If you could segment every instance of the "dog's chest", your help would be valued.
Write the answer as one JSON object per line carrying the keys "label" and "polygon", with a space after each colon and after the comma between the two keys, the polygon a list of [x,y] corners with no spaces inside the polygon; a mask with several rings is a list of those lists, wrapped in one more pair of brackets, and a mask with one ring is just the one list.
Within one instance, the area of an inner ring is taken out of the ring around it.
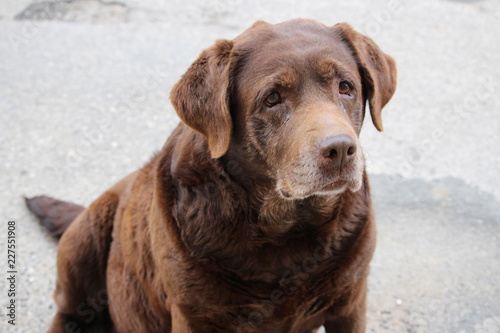
{"label": "dog's chest", "polygon": [[[337,296],[327,292],[327,290],[332,290],[331,286],[326,287],[330,282],[323,281],[320,285],[324,292],[320,292],[318,286],[313,286],[315,275],[308,276],[303,274],[299,276],[295,275],[286,278],[273,288],[266,291],[266,296],[260,295],[256,297],[248,304],[236,306],[230,315],[231,317],[235,318],[235,325],[240,329],[252,331],[273,332],[308,332],[314,328],[317,328],[324,319],[327,310],[336,302]],[[214,314],[214,321],[219,316]]]}

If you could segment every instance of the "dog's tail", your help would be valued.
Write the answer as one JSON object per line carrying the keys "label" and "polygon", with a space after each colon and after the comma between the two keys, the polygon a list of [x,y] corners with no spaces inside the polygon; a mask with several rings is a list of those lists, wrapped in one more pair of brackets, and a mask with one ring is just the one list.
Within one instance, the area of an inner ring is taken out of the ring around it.
{"label": "dog's tail", "polygon": [[52,236],[58,239],[61,237],[64,232],[78,215],[86,208],[82,206],[72,203],[59,200],[46,196],[38,196],[31,198],[25,198],[26,205],[39,219],[42,225],[46,227]]}

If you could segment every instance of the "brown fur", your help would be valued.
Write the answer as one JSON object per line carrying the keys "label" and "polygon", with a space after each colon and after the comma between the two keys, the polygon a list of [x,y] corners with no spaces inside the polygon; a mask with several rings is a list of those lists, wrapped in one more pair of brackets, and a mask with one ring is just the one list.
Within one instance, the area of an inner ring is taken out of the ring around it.
{"label": "brown fur", "polygon": [[[375,127],[382,129],[381,110],[394,93],[396,82],[395,63],[370,40],[343,24],[327,27],[313,21],[300,19],[276,25],[258,22],[232,41],[221,40],[201,54],[171,91],[172,102],[183,122],[176,128],[159,154],[144,167],[120,181],[78,215],[60,239],[58,258],[58,278],[55,296],[58,312],[48,332],[312,332],[323,324],[329,332],[363,332],[365,327],[366,289],[368,267],[375,245],[375,227],[368,183],[358,139],[367,100]],[[60,227],[61,233],[78,210],[68,204],[37,196],[27,204],[40,218]],[[349,147],[358,150],[341,160],[327,156],[340,150],[337,138],[348,138]],[[277,106],[262,103],[271,92],[278,92],[283,99]],[[340,81],[348,81],[352,88],[349,94],[340,94],[338,87]],[[54,204],[69,209],[52,211]]]}

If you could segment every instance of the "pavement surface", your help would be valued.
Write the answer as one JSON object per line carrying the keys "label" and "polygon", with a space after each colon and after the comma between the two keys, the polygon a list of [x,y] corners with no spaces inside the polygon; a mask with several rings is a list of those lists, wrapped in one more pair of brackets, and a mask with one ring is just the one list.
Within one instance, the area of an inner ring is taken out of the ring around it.
{"label": "pavement surface", "polygon": [[[44,332],[56,310],[51,296],[55,283],[56,243],[50,239],[24,207],[22,195],[48,194],[86,205],[121,177],[141,166],[164,142],[178,121],[168,99],[169,89],[202,50],[219,38],[233,38],[258,19],[274,23],[297,17],[308,17],[330,25],[344,21],[370,36],[399,63],[398,91],[383,113],[385,131],[379,134],[368,121],[365,125],[361,140],[367,158],[378,222],[378,248],[373,262],[369,289],[368,332],[413,332],[500,333],[500,193],[500,2],[494,0],[472,1],[427,0],[415,1],[268,1],[218,0],[202,2],[191,0],[130,0],[107,2],[80,0],[68,2],[16,0],[0,2],[0,218],[4,221],[0,235],[0,248],[4,254],[0,263],[0,332]],[[16,221],[17,243],[16,326],[8,325],[7,238],[7,223],[10,219]]]}

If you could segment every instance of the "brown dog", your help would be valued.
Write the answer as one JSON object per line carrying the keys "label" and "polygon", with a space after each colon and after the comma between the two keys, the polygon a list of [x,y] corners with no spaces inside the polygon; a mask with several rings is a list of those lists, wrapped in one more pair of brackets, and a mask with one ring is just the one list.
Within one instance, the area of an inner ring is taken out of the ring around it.
{"label": "brown dog", "polygon": [[365,328],[365,308],[368,267],[375,247],[375,226],[363,156],[358,140],[368,100],[373,124],[382,131],[381,110],[393,95],[396,85],[396,64],[369,39],[344,24],[328,27],[310,20],[298,19],[275,25],[259,22],[233,40],[220,40],[202,53],[172,90],[171,100],[183,122],[174,131],[161,151],[146,166],[123,179],[86,208],[43,196],[27,200],[29,207],[56,236],[61,235],[58,256],[58,277],[55,295],[58,311],[49,332],[311,332],[324,324],[327,332],[363,332]]}

